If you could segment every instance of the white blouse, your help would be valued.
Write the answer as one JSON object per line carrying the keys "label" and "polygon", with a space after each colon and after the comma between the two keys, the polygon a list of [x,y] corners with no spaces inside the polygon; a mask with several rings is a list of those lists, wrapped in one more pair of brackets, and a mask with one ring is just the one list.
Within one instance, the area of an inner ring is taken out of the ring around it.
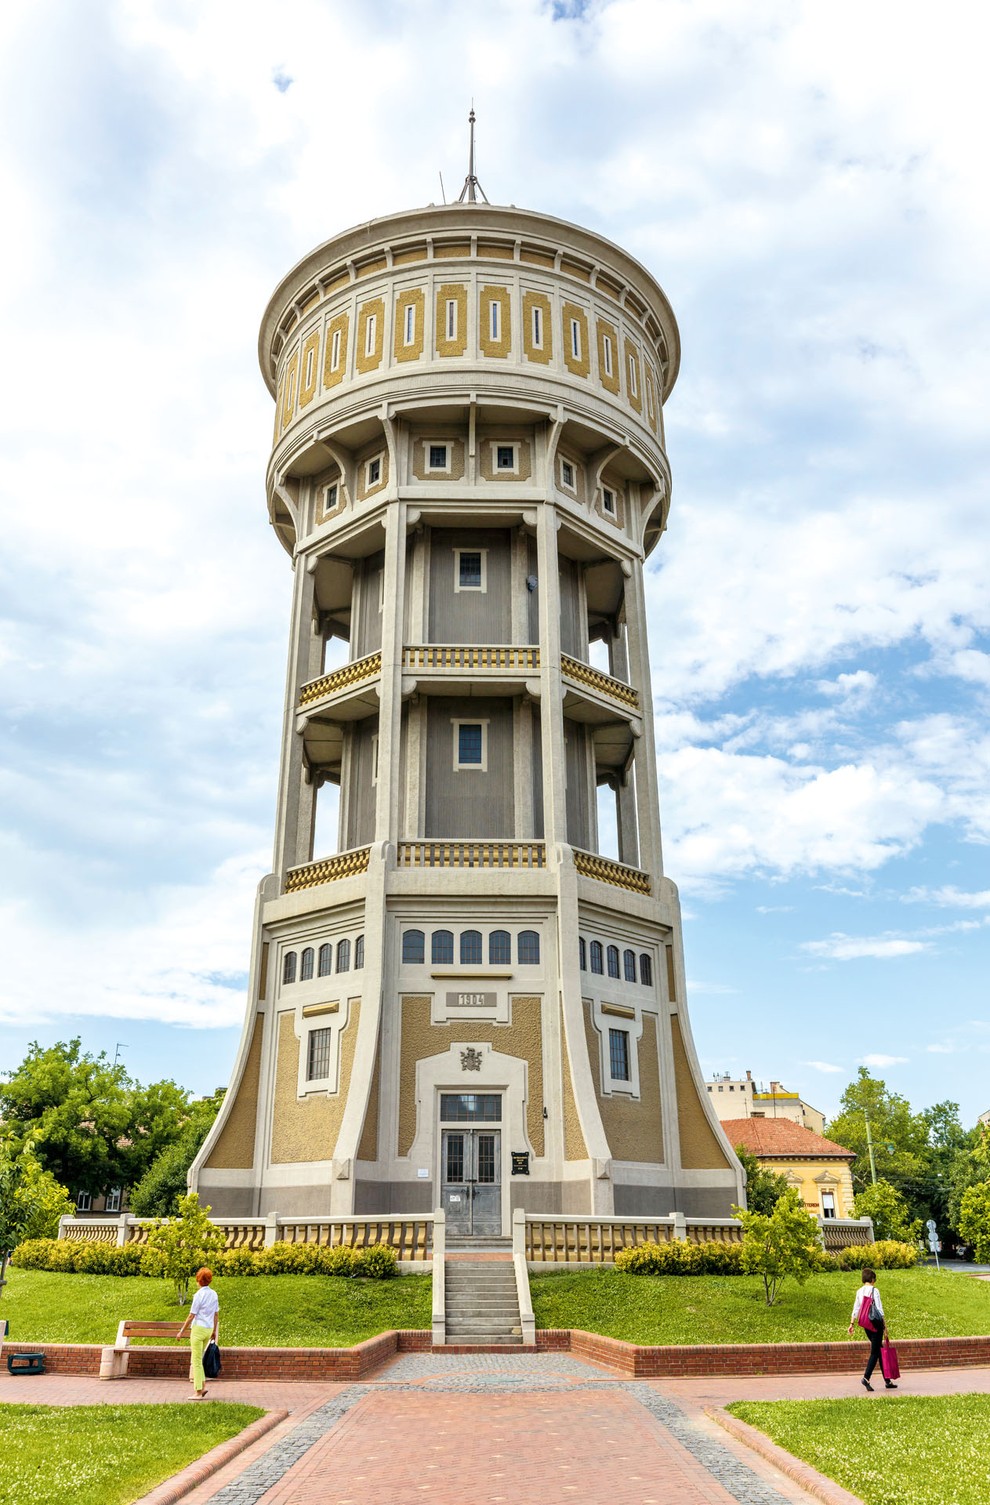
{"label": "white blouse", "polygon": [[192,1300],[190,1308],[190,1316],[193,1323],[212,1329],[219,1307],[219,1299],[217,1294],[210,1286],[205,1286],[198,1289]]}
{"label": "white blouse", "polygon": [[865,1282],[857,1292],[853,1304],[851,1321],[854,1325],[858,1319],[859,1310],[864,1299],[869,1302],[871,1295],[881,1319],[885,1317],[881,1298],[879,1292],[874,1285]]}

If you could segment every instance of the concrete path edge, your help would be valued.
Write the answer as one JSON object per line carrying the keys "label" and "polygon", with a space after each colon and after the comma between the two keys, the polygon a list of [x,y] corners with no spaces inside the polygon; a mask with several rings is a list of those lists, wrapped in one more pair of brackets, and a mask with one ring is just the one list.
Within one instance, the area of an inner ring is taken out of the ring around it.
{"label": "concrete path edge", "polygon": [[705,1414],[739,1441],[751,1449],[826,1505],[863,1505],[862,1500],[774,1442],[765,1434],[720,1407],[705,1407]]}
{"label": "concrete path edge", "polygon": [[287,1419],[289,1412],[285,1409],[275,1409],[251,1423],[233,1438],[217,1445],[199,1458],[134,1502],[134,1505],[173,1505],[243,1452],[259,1439]]}

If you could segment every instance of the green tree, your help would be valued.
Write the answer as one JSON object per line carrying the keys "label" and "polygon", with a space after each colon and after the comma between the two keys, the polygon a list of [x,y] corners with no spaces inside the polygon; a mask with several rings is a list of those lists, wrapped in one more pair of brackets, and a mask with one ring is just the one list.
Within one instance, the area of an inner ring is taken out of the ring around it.
{"label": "green tree", "polygon": [[200,1208],[198,1194],[191,1193],[179,1198],[178,1217],[160,1221],[149,1234],[145,1259],[148,1270],[160,1274],[174,1284],[177,1304],[186,1304],[189,1281],[199,1268],[207,1264],[210,1256],[225,1248],[225,1236],[209,1219],[210,1207]]}
{"label": "green tree", "polygon": [[776,1173],[761,1164],[753,1153],[738,1144],[734,1149],[746,1175],[746,1200],[749,1211],[770,1214],[779,1198],[788,1190],[789,1184],[786,1175]]}
{"label": "green tree", "polygon": [[945,1223],[950,1231],[962,1231],[960,1224],[962,1199],[968,1188],[990,1180],[990,1127],[979,1125],[967,1137],[966,1146],[957,1152],[948,1170]]}
{"label": "green tree", "polygon": [[57,1234],[59,1218],[72,1212],[72,1204],[67,1192],[40,1163],[30,1143],[23,1150],[15,1151],[9,1140],[0,1141],[0,1295],[5,1283],[5,1274],[10,1255],[19,1243],[30,1238],[52,1237]]}
{"label": "green tree", "polygon": [[763,1278],[766,1305],[774,1304],[781,1284],[789,1276],[803,1284],[818,1266],[821,1250],[818,1223],[803,1207],[796,1189],[790,1188],[779,1198],[771,1214],[753,1212],[736,1207],[733,1211],[743,1224],[742,1260],[745,1272],[759,1274]]}
{"label": "green tree", "polygon": [[907,1200],[891,1183],[879,1178],[875,1185],[869,1184],[858,1192],[854,1201],[853,1211],[856,1217],[870,1217],[873,1222],[874,1231],[876,1239],[889,1239],[914,1243],[920,1236],[921,1226],[920,1219],[911,1220]]}
{"label": "green tree", "polygon": [[972,1244],[977,1263],[990,1263],[990,1182],[982,1182],[967,1188],[963,1193],[960,1201],[959,1230],[968,1243]]}
{"label": "green tree", "polygon": [[187,1172],[215,1119],[226,1089],[217,1089],[210,1097],[191,1103],[189,1116],[175,1141],[160,1152],[130,1193],[130,1210],[139,1217],[164,1217],[176,1214],[179,1200],[187,1191]]}
{"label": "green tree", "polygon": [[854,1181],[864,1186],[872,1181],[867,1130],[868,1121],[877,1176],[900,1188],[906,1183],[918,1180],[926,1169],[929,1144],[929,1124],[924,1114],[914,1114],[907,1099],[889,1090],[881,1079],[872,1077],[867,1067],[860,1067],[855,1081],[848,1086],[840,1099],[841,1111],[826,1127],[827,1137],[855,1152],[857,1157],[853,1172]]}
{"label": "green tree", "polygon": [[33,1142],[40,1160],[62,1186],[96,1195],[113,1185],[127,1186],[137,1179],[161,1150],[176,1138],[188,1113],[187,1094],[170,1081],[143,1087],[131,1081],[122,1065],[112,1065],[104,1052],[95,1057],[83,1051],[79,1037],[44,1049],[34,1041],[21,1065],[0,1084],[0,1112],[5,1134],[15,1146]]}

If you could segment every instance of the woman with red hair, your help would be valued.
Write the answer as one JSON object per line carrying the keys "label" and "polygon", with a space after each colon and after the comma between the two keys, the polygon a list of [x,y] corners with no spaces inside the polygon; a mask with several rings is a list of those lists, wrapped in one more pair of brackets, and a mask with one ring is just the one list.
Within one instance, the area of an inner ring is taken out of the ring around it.
{"label": "woman with red hair", "polygon": [[177,1336],[183,1339],[188,1331],[190,1336],[191,1356],[190,1378],[195,1388],[195,1399],[205,1399],[206,1389],[203,1356],[206,1348],[211,1341],[216,1341],[218,1331],[219,1299],[211,1285],[213,1277],[211,1269],[203,1267],[196,1273],[197,1291],[192,1300],[189,1313]]}

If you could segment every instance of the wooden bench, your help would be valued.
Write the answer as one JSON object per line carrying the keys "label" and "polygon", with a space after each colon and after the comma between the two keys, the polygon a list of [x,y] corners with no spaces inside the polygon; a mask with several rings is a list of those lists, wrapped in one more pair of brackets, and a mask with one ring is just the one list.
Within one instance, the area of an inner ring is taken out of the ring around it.
{"label": "wooden bench", "polygon": [[119,1325],[115,1343],[101,1348],[100,1380],[122,1379],[127,1376],[128,1359],[131,1337],[152,1337],[175,1340],[183,1326],[183,1322],[163,1322],[132,1320],[122,1320]]}

